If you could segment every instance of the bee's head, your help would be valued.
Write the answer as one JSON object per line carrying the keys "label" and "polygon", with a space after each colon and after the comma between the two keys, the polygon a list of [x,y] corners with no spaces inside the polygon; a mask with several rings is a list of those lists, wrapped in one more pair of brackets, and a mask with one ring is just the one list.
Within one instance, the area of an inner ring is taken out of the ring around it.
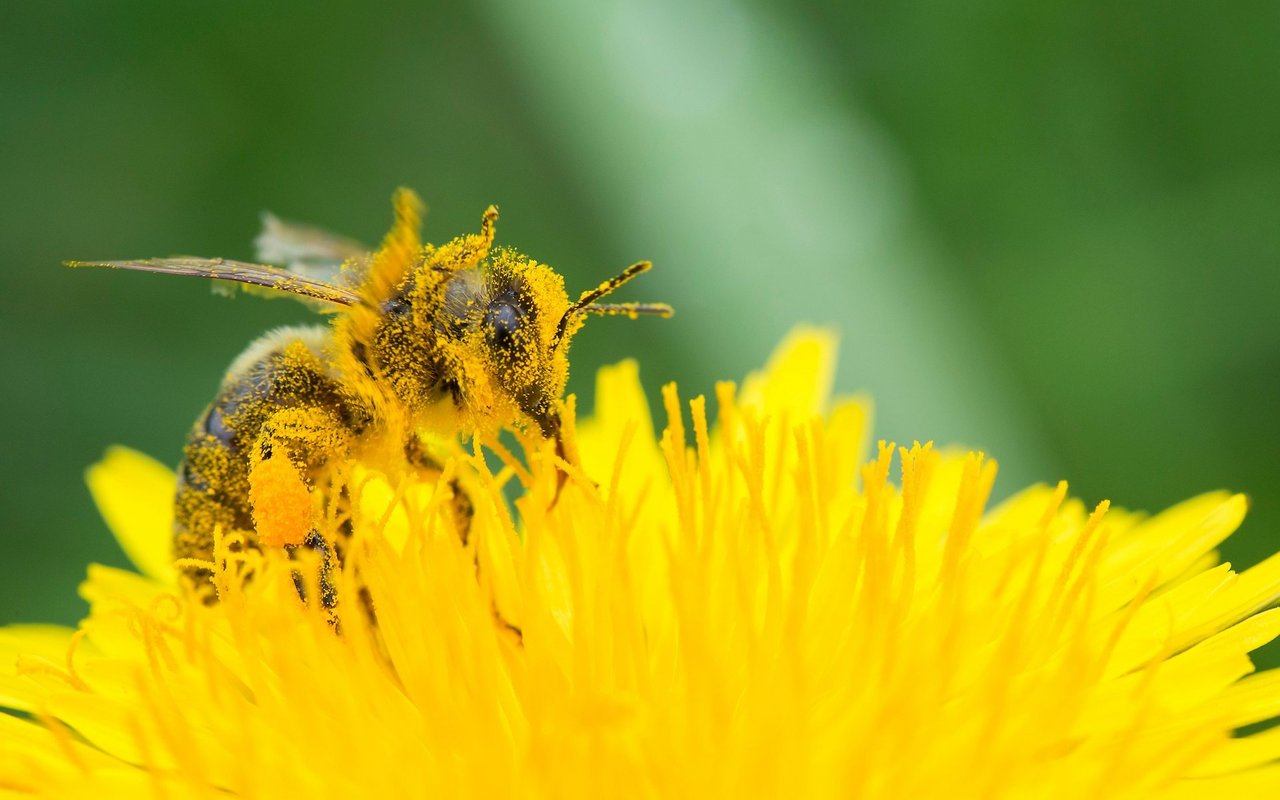
{"label": "bee's head", "polygon": [[566,293],[563,278],[550,268],[509,249],[497,249],[474,269],[455,273],[445,287],[444,318],[457,321],[457,334],[463,353],[459,370],[470,378],[483,370],[485,378],[471,381],[463,391],[474,395],[470,400],[494,411],[502,423],[523,418],[535,424],[543,436],[551,439],[560,428],[556,407],[565,390],[569,371],[568,348],[575,333],[581,328],[587,313],[618,314],[671,314],[668,306],[648,304],[598,305],[594,301],[649,267],[648,262],[636,265],[572,302]]}
{"label": "bee's head", "polygon": [[558,323],[570,307],[561,275],[513,250],[495,250],[475,268],[454,273],[445,287],[442,319],[455,371],[466,380],[459,388],[467,404],[503,425],[523,418],[535,424],[544,437],[552,437],[557,430],[556,403],[563,394],[568,376],[567,338],[561,343],[555,342]]}
{"label": "bee's head", "polygon": [[[508,249],[491,249],[496,211],[491,207],[485,214],[481,233],[461,237],[438,247],[425,246],[395,286],[368,299],[376,324],[367,326],[364,345],[354,335],[352,349],[378,383],[389,384],[397,398],[413,412],[428,418],[446,405],[459,415],[445,424],[466,431],[488,430],[522,421],[533,424],[545,438],[559,435],[558,404],[568,379],[568,346],[588,313],[670,315],[670,307],[658,304],[600,304],[595,301],[649,267],[648,262],[636,265],[570,302],[562,277],[549,267]],[[378,258],[398,241],[394,228]]]}

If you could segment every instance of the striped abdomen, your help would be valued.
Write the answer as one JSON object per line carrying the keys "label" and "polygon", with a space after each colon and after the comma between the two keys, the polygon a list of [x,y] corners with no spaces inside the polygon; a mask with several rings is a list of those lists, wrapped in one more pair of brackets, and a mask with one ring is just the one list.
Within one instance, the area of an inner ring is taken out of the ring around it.
{"label": "striped abdomen", "polygon": [[[215,530],[241,533],[250,547],[258,546],[250,498],[250,472],[254,454],[269,456],[272,446],[286,448],[302,476],[312,482],[331,458],[345,456],[372,421],[369,412],[331,375],[320,353],[328,332],[322,328],[296,328],[279,330],[259,339],[233,364],[216,397],[197,422],[186,442],[175,498],[174,556],[212,563]],[[181,570],[196,592],[210,602],[216,599],[209,566],[186,564]]]}

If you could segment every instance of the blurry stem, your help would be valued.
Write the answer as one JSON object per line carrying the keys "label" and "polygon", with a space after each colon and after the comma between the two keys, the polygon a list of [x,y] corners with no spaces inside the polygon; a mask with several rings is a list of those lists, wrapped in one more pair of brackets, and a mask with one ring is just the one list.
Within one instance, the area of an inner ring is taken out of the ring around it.
{"label": "blurry stem", "polygon": [[627,252],[641,253],[659,265],[646,290],[676,305],[679,325],[658,335],[697,339],[697,355],[708,377],[727,377],[762,358],[793,323],[804,321],[833,324],[843,335],[838,388],[871,390],[877,400],[877,435],[905,440],[930,438],[988,449],[1005,463],[1004,485],[1053,478],[1046,449],[964,288],[941,263],[913,206],[899,155],[838,91],[811,48],[773,9],[722,2],[556,0],[545,4],[484,1],[492,25],[555,141],[561,142],[583,186]]}

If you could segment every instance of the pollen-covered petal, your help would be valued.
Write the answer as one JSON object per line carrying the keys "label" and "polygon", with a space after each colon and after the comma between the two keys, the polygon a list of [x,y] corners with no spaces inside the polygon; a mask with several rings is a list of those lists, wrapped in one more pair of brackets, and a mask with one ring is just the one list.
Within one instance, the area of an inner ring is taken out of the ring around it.
{"label": "pollen-covered petal", "polygon": [[86,480],[97,507],[126,554],[142,573],[166,585],[176,581],[172,550],[173,501],[175,478],[171,470],[148,456],[125,447],[115,446],[108,449],[103,459],[89,468],[86,473]]}

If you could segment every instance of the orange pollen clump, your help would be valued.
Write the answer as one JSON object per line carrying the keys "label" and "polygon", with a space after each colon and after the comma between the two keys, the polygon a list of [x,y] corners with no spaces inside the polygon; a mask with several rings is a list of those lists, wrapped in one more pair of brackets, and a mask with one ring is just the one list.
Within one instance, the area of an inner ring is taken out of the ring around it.
{"label": "orange pollen clump", "polygon": [[275,457],[256,463],[251,473],[249,497],[260,542],[266,546],[279,547],[302,544],[314,526],[314,508],[309,489],[284,450],[277,445]]}

